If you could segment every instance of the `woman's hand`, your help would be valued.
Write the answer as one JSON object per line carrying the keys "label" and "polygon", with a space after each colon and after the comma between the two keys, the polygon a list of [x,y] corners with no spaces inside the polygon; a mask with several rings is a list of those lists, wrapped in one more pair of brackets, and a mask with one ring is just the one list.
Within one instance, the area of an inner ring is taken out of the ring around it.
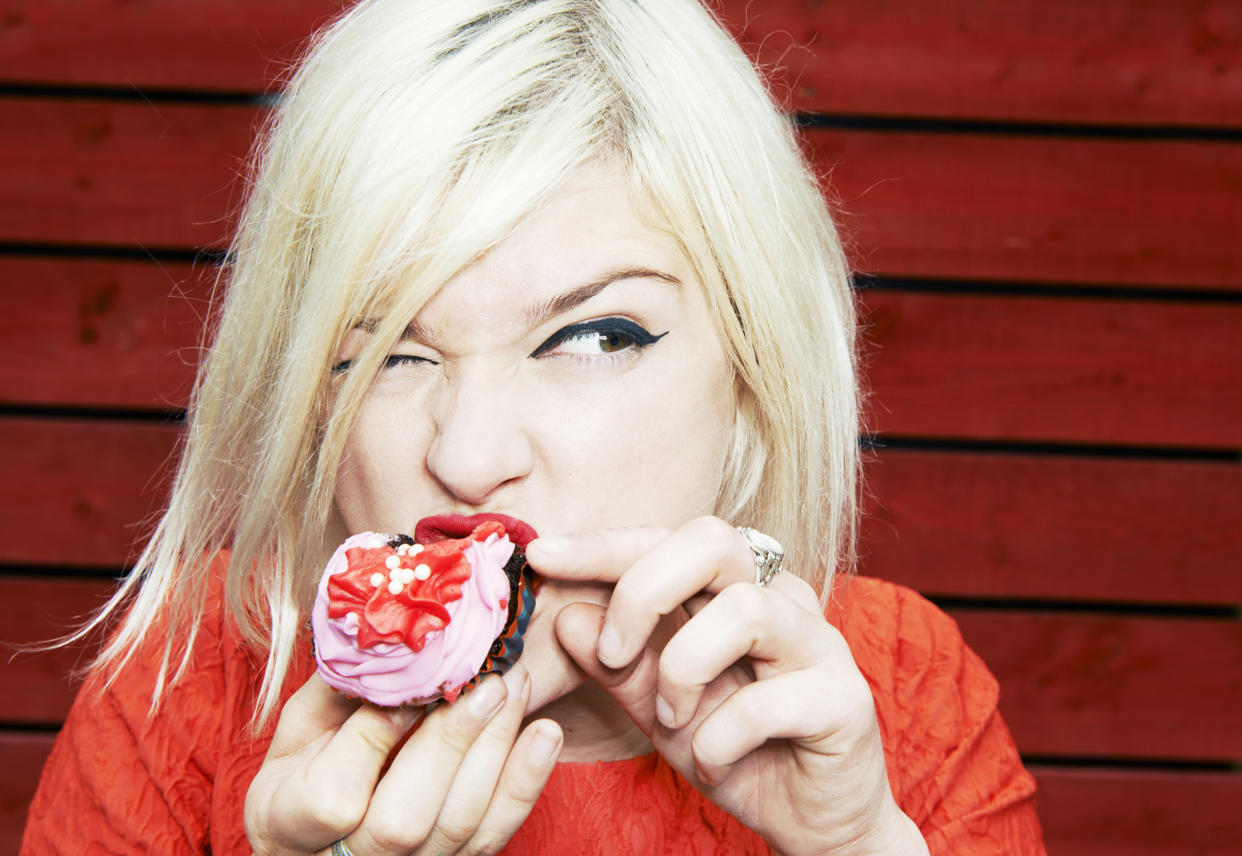
{"label": "woman's hand", "polygon": [[615,582],[608,608],[574,603],[558,615],[556,630],[562,645],[584,670],[608,690],[671,765],[713,801],[754,830],[779,852],[831,854],[927,853],[921,835],[892,799],[872,696],[842,636],[824,618],[812,587],[789,573],[778,574],[765,589],[754,584],[755,567],[749,547],[734,528],[716,518],[699,518],[672,532],[645,528],[606,531],[531,542],[527,554],[533,566],[550,578]]}
{"label": "woman's hand", "polygon": [[314,675],[291,697],[283,709],[269,751],[248,792],[245,804],[245,830],[256,855],[325,853],[340,838],[356,856],[435,853],[493,853],[500,850],[526,818],[552,771],[563,740],[559,726],[547,720],[535,721],[518,735],[530,692],[529,674],[519,663],[501,679],[492,675],[451,704],[441,705],[424,719],[387,764],[390,755],[406,736],[419,715],[414,708],[387,710],[345,699]]}

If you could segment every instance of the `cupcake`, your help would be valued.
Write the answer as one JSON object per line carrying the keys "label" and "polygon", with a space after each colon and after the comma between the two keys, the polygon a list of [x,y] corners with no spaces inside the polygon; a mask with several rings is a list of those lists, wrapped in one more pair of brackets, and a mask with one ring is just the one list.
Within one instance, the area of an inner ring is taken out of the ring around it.
{"label": "cupcake", "polygon": [[311,618],[318,673],[334,689],[380,706],[425,705],[444,699],[450,702],[488,673],[504,673],[521,656],[524,635],[533,609],[537,582],[525,561],[524,546],[536,536],[530,525],[503,515],[483,514],[470,516],[448,515],[425,518],[416,525],[413,537],[367,532],[353,535],[338,547],[323,572]]}

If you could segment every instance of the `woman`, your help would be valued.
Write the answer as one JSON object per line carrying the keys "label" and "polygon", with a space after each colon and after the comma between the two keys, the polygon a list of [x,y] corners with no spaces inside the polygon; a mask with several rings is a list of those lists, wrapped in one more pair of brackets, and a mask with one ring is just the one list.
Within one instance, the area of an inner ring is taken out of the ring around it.
{"label": "woman", "polygon": [[[361,3],[319,37],[293,80],[261,148],[253,191],[239,231],[222,319],[192,402],[188,436],[169,510],[112,609],[127,609],[49,762],[24,843],[29,853],[79,849],[84,838],[117,851],[244,853],[657,852],[908,853],[1041,852],[1030,782],[995,711],[995,684],[946,619],[911,593],[873,581],[833,579],[852,560],[857,418],[850,286],[836,235],[785,123],[740,51],[693,0],[374,1]],[[313,675],[305,624],[321,567],[338,542],[355,531],[406,531],[424,515],[500,511],[529,521],[541,534],[527,556],[545,579],[520,664],[427,715],[348,702]],[[775,536],[789,555],[775,576],[758,536],[735,522]]]}

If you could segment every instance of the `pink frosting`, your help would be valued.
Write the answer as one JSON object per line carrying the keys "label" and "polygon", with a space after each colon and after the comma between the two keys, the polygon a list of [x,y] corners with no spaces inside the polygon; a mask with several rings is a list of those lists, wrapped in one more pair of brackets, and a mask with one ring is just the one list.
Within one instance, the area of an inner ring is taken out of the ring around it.
{"label": "pink frosting", "polygon": [[506,536],[491,535],[483,542],[473,541],[463,552],[473,571],[462,587],[462,597],[445,605],[451,620],[442,630],[434,630],[426,634],[422,650],[416,652],[401,642],[380,642],[365,650],[357,647],[358,617],[352,612],[336,619],[328,617],[328,578],[347,569],[346,550],[355,547],[373,548],[383,546],[390,537],[370,532],[349,537],[334,553],[323,574],[311,616],[319,674],[334,689],[382,706],[426,703],[446,695],[451,697],[477,674],[497,637],[503,632],[507,621],[510,586],[504,568],[515,548]]}

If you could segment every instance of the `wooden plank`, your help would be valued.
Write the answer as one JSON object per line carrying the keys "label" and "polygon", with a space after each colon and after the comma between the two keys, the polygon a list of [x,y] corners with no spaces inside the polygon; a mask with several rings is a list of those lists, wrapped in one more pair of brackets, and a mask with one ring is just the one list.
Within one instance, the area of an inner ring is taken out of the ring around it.
{"label": "wooden plank", "polygon": [[910,436],[1240,448],[1242,440],[1242,304],[961,296],[864,291],[860,305],[873,398],[866,423],[872,430]]}
{"label": "wooden plank", "polygon": [[1030,767],[1038,782],[1037,803],[1048,852],[1061,856],[1232,856],[1242,851],[1242,815],[1237,808],[1242,802],[1242,776],[1235,772],[1200,772],[1115,769],[1076,769],[1036,765]]}
{"label": "wooden plank", "polygon": [[15,242],[89,243],[136,247],[224,246],[232,229],[232,215],[241,201],[243,162],[261,112],[253,108],[214,104],[187,106],[74,99],[0,98],[0,126],[9,129],[0,139],[0,240]]}
{"label": "wooden plank", "polygon": [[1072,284],[1184,287],[1236,291],[1242,288],[1242,210],[1236,190],[1242,187],[1242,146],[1232,144],[915,133],[847,132],[812,129],[804,133],[810,158],[829,179],[841,226],[856,270],[893,277],[1035,281]]}
{"label": "wooden plank", "polygon": [[998,610],[951,609],[967,643],[984,659],[1001,684],[1000,709],[1022,753],[1035,755],[1221,761],[1242,759],[1242,621],[1221,619],[1157,618],[1102,614],[1038,613]]}
{"label": "wooden plank", "polygon": [[[912,0],[823,4],[812,0],[716,0],[715,5],[731,30],[770,73],[779,99],[800,111],[906,117],[915,116],[1235,127],[1242,125],[1242,70],[1238,63],[1242,10],[1226,0],[1196,4],[1159,0],[1094,0],[1083,5],[1036,0],[960,0],[951,7]],[[186,0],[173,4],[121,4],[90,0],[73,4],[17,0],[8,4],[0,31],[0,80],[25,83],[255,92],[271,88],[305,36],[343,5],[342,0]]]}
{"label": "wooden plank", "polygon": [[862,571],[930,594],[1047,600],[1078,599],[1117,603],[1242,605],[1242,578],[1237,561],[1242,554],[1242,529],[1237,524],[1237,510],[1242,507],[1242,466],[1229,463],[961,453],[884,449],[865,467],[866,500],[860,549]]}
{"label": "wooden plank", "polygon": [[179,88],[210,91],[262,91],[274,86],[308,34],[347,4],[347,0],[178,0],[174,3],[117,3],[112,0],[81,0],[71,3],[36,0],[12,0],[7,4],[0,32],[0,79],[40,84],[148,88]]}
{"label": "wooden plank", "polygon": [[167,487],[171,454],[180,432],[178,424],[11,417],[0,420],[0,470],[7,475],[0,482],[0,531],[4,534],[0,560],[9,564],[117,568],[136,553],[135,547],[150,531],[152,514],[163,503]]}
{"label": "wooden plank", "polygon": [[[4,629],[4,641],[13,647],[44,644],[75,629],[106,601],[113,588],[113,581],[101,578],[53,577],[19,574],[0,574],[0,624]],[[88,665],[98,643],[81,643],[51,651],[35,652],[29,651],[7,652],[0,662],[0,723],[59,724],[67,714],[80,682],[79,670]]]}
{"label": "wooden plank", "polygon": [[721,0],[723,16],[763,67],[771,69],[778,97],[799,111],[910,117],[955,117],[1149,125],[1207,125],[1237,127],[1242,123],[1242,64],[1242,7],[1227,0],[1192,4],[1170,0],[1093,0],[1083,3],[1036,0],[960,0],[948,5],[919,0],[890,0],[880,3],[809,0]]}
{"label": "wooden plank", "polygon": [[0,399],[8,403],[177,409],[186,406],[200,352],[198,344],[208,317],[211,290],[216,272],[214,266],[101,260],[7,257],[0,257],[0,281],[9,285],[0,291]]}
{"label": "wooden plank", "polygon": [[0,756],[6,760],[0,767],[0,853],[18,853],[28,808],[36,789],[40,773],[54,741],[54,734],[48,733],[16,731],[0,731]]}
{"label": "wooden plank", "polygon": [[[1222,143],[1132,142],[952,134],[833,132],[820,129],[806,132],[810,155],[828,173],[858,270],[885,275],[1242,290],[1242,211],[1234,190],[1242,185],[1242,147]],[[156,105],[72,99],[0,98],[0,125],[15,129],[0,140],[0,241],[160,247],[223,246],[241,195],[239,171],[260,112],[243,107]]]}

